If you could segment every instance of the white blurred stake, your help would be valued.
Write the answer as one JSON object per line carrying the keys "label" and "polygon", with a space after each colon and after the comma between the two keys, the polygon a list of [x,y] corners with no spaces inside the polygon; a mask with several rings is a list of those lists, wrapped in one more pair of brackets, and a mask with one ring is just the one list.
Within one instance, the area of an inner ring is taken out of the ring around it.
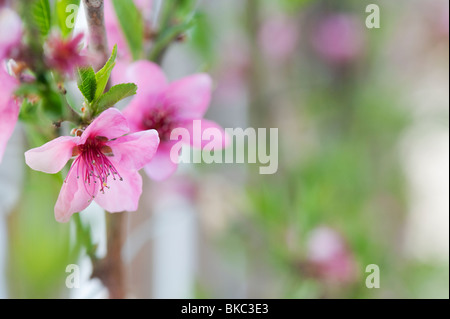
{"label": "white blurred stake", "polygon": [[155,203],[154,212],[154,226],[155,234],[153,244],[153,298],[194,298],[195,271],[197,256],[197,228],[196,215],[192,203],[186,198],[181,195],[172,193],[165,196]]}

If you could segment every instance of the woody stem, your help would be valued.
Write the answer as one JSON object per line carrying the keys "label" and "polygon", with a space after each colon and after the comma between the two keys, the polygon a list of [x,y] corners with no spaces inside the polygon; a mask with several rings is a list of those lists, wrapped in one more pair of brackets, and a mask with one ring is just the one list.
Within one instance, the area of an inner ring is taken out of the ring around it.
{"label": "woody stem", "polygon": [[108,59],[108,45],[105,26],[104,15],[104,0],[83,0],[87,21],[89,32],[89,48],[94,54],[99,56],[98,62],[99,61],[98,65],[95,65],[94,68],[96,71],[100,69]]}
{"label": "woody stem", "polygon": [[98,260],[93,260],[93,269],[92,278],[99,278],[109,291],[109,298],[114,299],[122,299],[126,297],[124,270],[123,262],[121,257],[121,253],[124,240],[125,220],[125,213],[119,213],[113,214],[106,211],[107,246],[107,254],[105,258]]}

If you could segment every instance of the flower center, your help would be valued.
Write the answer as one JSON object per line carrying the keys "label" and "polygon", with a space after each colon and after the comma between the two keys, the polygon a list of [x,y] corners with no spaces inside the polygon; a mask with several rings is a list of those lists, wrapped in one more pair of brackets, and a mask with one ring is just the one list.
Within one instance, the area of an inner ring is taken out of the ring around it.
{"label": "flower center", "polygon": [[93,198],[95,198],[95,191],[99,185],[100,189],[100,192],[104,193],[106,188],[110,188],[108,185],[108,178],[116,179],[123,180],[118,171],[107,157],[113,156],[111,148],[105,144],[108,139],[104,137],[98,136],[96,137],[87,139],[86,143],[82,145],[79,145],[73,150],[74,154],[78,155],[70,169],[76,169],[77,179],[82,178],[84,182],[84,186],[87,193]]}
{"label": "flower center", "polygon": [[142,124],[145,130],[151,129],[155,129],[158,133],[161,141],[166,141],[170,140],[171,131],[175,128],[175,124],[173,120],[172,112],[169,110],[154,110],[144,117]]}

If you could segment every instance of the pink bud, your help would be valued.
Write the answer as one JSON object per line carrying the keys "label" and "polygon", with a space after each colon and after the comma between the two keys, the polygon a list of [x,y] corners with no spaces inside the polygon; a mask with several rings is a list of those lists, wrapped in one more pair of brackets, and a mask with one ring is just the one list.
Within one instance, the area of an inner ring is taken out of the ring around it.
{"label": "pink bud", "polygon": [[354,281],[357,275],[356,263],[353,255],[342,236],[333,229],[326,227],[319,227],[312,232],[309,238],[307,248],[307,256],[308,262],[314,270],[314,275],[320,279],[327,282],[344,283],[350,283]]}
{"label": "pink bud", "polygon": [[87,57],[82,55],[81,54],[83,34],[77,34],[74,38],[64,39],[60,34],[54,33],[49,36],[49,37],[45,46],[45,50],[46,62],[48,66],[66,75],[69,75],[73,73],[76,67],[87,64]]}

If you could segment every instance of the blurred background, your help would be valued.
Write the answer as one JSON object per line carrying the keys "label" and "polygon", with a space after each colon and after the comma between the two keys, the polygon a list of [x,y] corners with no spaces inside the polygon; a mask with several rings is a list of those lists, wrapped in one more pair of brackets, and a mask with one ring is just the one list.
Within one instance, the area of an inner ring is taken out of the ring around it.
{"label": "blurred background", "polygon": [[[445,0],[341,0],[203,0],[196,3],[197,25],[186,34],[186,40],[173,44],[161,64],[171,81],[202,70],[210,73],[214,81],[213,101],[206,117],[216,121],[226,128],[279,128],[278,173],[271,175],[259,175],[259,164],[182,164],[175,175],[161,184],[145,179],[139,212],[127,213],[127,234],[122,256],[126,264],[128,296],[132,298],[449,298],[449,135],[448,122],[449,100],[449,3]],[[106,292],[98,281],[89,279],[92,267],[88,258],[76,256],[74,224],[59,224],[54,220],[53,207],[61,185],[61,178],[30,171],[22,159],[29,137],[24,127],[18,126],[0,167],[0,298],[103,298]],[[100,255],[105,253],[105,222],[101,208],[92,206],[80,215],[89,224]],[[79,289],[66,288],[66,266],[72,263],[80,265],[82,278]],[[380,29],[366,28],[366,6],[375,2],[380,8]],[[377,264],[380,270],[380,288],[366,288],[366,265]],[[149,19],[154,19],[161,1],[154,0]]]}

